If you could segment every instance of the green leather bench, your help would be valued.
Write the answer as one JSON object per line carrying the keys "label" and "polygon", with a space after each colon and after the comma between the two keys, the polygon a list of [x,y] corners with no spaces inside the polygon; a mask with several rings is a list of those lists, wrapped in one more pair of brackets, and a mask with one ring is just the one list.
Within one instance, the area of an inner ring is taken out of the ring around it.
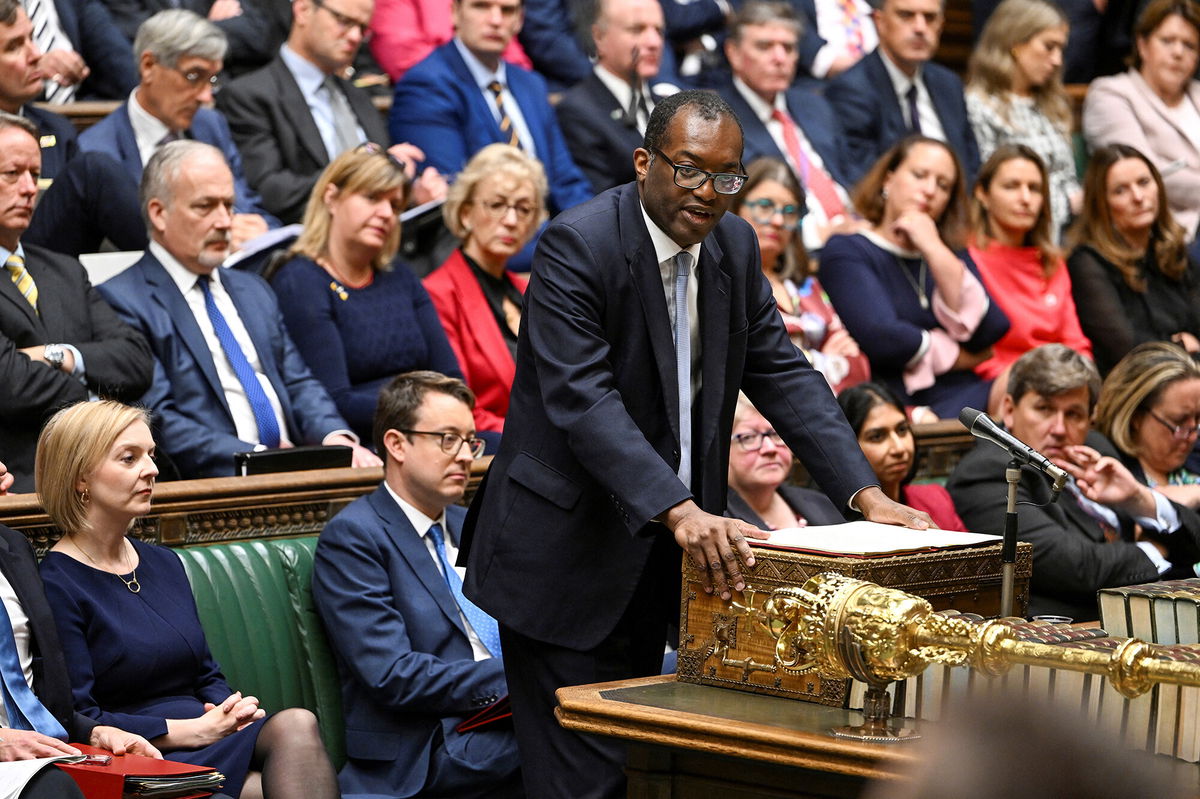
{"label": "green leather bench", "polygon": [[290,707],[305,707],[317,715],[323,740],[337,769],[345,762],[344,732],[339,679],[320,618],[314,609],[310,587],[316,535],[178,548],[197,602],[200,618],[212,652],[232,688],[258,697],[262,707],[270,712]]}

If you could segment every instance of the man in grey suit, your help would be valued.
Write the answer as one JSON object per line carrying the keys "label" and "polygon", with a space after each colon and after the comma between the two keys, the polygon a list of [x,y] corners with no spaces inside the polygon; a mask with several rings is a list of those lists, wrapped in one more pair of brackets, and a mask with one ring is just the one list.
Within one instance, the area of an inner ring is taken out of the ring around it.
{"label": "man in grey suit", "polygon": [[[297,0],[293,5],[293,22],[289,37],[274,59],[264,67],[231,83],[215,99],[228,121],[241,154],[250,184],[261,194],[265,207],[286,223],[300,222],[313,185],[325,166],[342,151],[368,141],[388,145],[388,131],[368,94],[343,77],[359,50],[374,10],[374,0]],[[426,172],[413,188],[416,203],[445,198],[445,183],[434,169]],[[423,153],[413,145],[401,144],[389,148],[392,155],[412,166],[425,158]]]}
{"label": "man in grey suit", "polygon": [[41,164],[37,128],[28,120],[0,111],[0,260],[6,272],[0,279],[0,447],[15,478],[15,491],[32,492],[35,445],[41,426],[51,413],[64,406],[99,396],[125,401],[137,400],[150,384],[153,364],[149,349],[142,337],[123,323],[89,283],[83,266],[73,258],[21,243],[21,237],[30,225]]}

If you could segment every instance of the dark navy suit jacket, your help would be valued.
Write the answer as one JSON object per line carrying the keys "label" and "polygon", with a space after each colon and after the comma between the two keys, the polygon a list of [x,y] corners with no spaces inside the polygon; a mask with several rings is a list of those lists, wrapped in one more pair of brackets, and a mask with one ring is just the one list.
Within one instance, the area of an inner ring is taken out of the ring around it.
{"label": "dark navy suit jacket", "polygon": [[[425,543],[384,486],[350,504],[324,527],[316,550],[313,575],[313,600],[325,623],[341,676],[348,762],[339,775],[342,792],[409,797],[429,790],[440,796],[502,780],[517,769],[519,760],[512,730],[492,729],[461,733],[454,729],[462,720],[507,694],[502,661],[498,657],[476,662],[457,606]],[[447,528],[452,540],[458,541],[466,509],[452,505],[446,509]],[[448,781],[427,785],[430,774],[440,774]]]}
{"label": "dark navy suit jacket", "polygon": [[57,177],[65,167],[68,160],[74,156],[78,148],[78,138],[76,128],[66,117],[40,106],[29,104],[22,108],[22,114],[37,126],[40,135],[41,163],[41,177],[51,179]]}
{"label": "dark navy suit jacket", "polygon": [[[141,402],[153,412],[161,431],[160,447],[171,457],[184,478],[233,475],[233,453],[253,449],[253,444],[237,438],[235,425],[218,378],[212,355],[187,303],[169,274],[149,251],[135,265],[98,287],[119,314],[147,339],[155,357],[154,380]],[[254,274],[225,268],[220,276],[253,343],[263,370],[279,398],[290,440],[296,444],[319,444],[330,432],[349,429],[323,386],[314,378],[286,332],[276,298],[267,283]]]}
{"label": "dark navy suit jacket", "polygon": [[709,513],[722,514],[726,505],[729,443],[739,388],[773,424],[836,505],[845,506],[856,490],[877,482],[826,383],[791,344],[760,266],[754,229],[737,215],[726,214],[703,242],[697,266],[703,384],[693,408],[693,475],[690,489],[676,477],[680,456],[675,350],[656,253],[642,214],[636,183],[612,189],[556,218],[543,233],[534,261],[519,338],[515,378],[501,447],[473,504],[465,528],[470,543],[466,595],[520,635],[572,649],[591,649],[612,632],[648,569],[663,593],[649,613],[678,613],[680,551],[666,528],[650,520],[690,496]]}
{"label": "dark navy suit jacket", "polygon": [[[445,174],[454,175],[461,171],[472,156],[486,145],[507,140],[502,134],[489,106],[452,40],[439,47],[405,74],[396,87],[389,123],[392,141],[407,141],[420,147],[426,155],[426,162]],[[591,186],[572,160],[547,97],[546,81],[536,73],[508,64],[506,70],[509,91],[516,100],[533,140],[537,155],[545,167],[549,184],[549,206],[553,214],[583,202],[592,196]]]}
{"label": "dark navy suit jacket", "polygon": [[78,99],[94,98],[114,100],[126,98],[139,81],[130,42],[116,25],[106,4],[100,0],[55,0],[54,5],[58,14],[61,29],[91,70],[89,77],[83,82],[77,95]]}
{"label": "dark navy suit jacket", "polygon": [[[221,150],[233,174],[236,194],[235,213],[261,214],[273,228],[280,224],[265,208],[259,195],[251,189],[245,177],[240,154],[234,142],[227,122],[219,112],[208,108],[200,108],[195,115],[190,128],[183,134],[187,137],[209,144]],[[80,150],[105,152],[122,165],[137,185],[142,178],[143,166],[129,115],[127,102],[79,136]]]}
{"label": "dark navy suit jacket", "polygon": [[[813,148],[819,155],[827,171],[837,183],[849,191],[852,187],[850,161],[844,135],[831,106],[823,97],[806,88],[792,87],[785,94],[789,113]],[[744,135],[743,163],[747,165],[761,157],[772,157],[787,162],[785,157],[763,123],[730,81],[719,87],[718,92],[730,105],[741,122]]]}
{"label": "dark navy suit jacket", "polygon": [[[846,135],[853,181],[857,182],[885,151],[909,133],[902,110],[878,48],[848,70],[827,83],[825,97],[829,100]],[[950,69],[929,61],[923,68],[923,79],[950,146],[962,161],[966,185],[971,186],[980,164],[978,148],[966,111],[961,80]]]}

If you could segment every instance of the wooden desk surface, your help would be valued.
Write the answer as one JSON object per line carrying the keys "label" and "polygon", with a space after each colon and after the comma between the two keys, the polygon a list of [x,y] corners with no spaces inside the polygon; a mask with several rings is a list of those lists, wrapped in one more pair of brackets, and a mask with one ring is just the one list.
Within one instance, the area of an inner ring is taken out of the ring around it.
{"label": "wooden desk surface", "polygon": [[799,768],[866,778],[894,778],[894,772],[914,759],[910,744],[887,745],[862,743],[828,736],[825,731],[835,725],[861,723],[861,713],[794,700],[752,694],[714,687],[677,682],[672,676],[651,677],[558,689],[556,716],[565,728],[638,742]]}

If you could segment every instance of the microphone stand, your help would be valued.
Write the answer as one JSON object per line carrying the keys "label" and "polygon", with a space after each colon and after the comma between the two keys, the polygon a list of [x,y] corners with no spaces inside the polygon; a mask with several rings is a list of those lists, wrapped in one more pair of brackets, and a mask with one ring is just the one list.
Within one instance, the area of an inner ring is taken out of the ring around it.
{"label": "microphone stand", "polygon": [[1001,558],[1002,565],[1001,580],[1000,617],[1008,617],[1013,616],[1015,584],[1015,568],[1018,528],[1018,518],[1016,510],[1018,485],[1020,480],[1022,461],[1013,457],[1006,466],[1005,477],[1007,484],[1007,500]]}

